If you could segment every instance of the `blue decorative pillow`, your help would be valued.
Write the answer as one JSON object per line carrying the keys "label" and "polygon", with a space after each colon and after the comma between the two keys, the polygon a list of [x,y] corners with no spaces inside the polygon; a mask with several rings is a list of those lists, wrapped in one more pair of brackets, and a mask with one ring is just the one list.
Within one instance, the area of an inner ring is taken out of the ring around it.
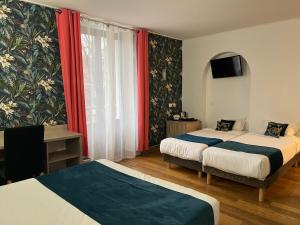
{"label": "blue decorative pillow", "polygon": [[228,131],[232,130],[233,125],[231,124],[233,123],[222,121],[217,121],[217,125],[216,130],[219,131]]}
{"label": "blue decorative pillow", "polygon": [[264,134],[264,135],[269,136],[275,137],[278,138],[281,136],[284,136],[285,131],[287,127],[287,124],[282,124],[273,122],[269,122],[266,130]]}
{"label": "blue decorative pillow", "polygon": [[230,129],[230,132],[233,128],[236,121],[234,120],[223,120],[222,118],[221,122],[228,123],[230,123],[229,131]]}
{"label": "blue decorative pillow", "polygon": [[285,136],[285,133],[288,126],[288,124],[276,123],[284,128],[282,130],[280,136]]}

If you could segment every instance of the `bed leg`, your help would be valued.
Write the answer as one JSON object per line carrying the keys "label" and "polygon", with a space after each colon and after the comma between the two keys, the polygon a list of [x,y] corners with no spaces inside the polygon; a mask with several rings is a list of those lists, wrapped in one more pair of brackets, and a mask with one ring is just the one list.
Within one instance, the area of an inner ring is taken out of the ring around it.
{"label": "bed leg", "polygon": [[168,162],[168,168],[171,169],[172,169],[172,163]]}
{"label": "bed leg", "polygon": [[265,190],[267,189],[263,188],[259,188],[259,202],[263,202],[265,197]]}
{"label": "bed leg", "polygon": [[298,165],[298,161],[294,164],[294,168],[295,166],[297,168],[299,164]]}
{"label": "bed leg", "polygon": [[207,183],[209,186],[212,182],[212,175],[209,173],[207,173]]}
{"label": "bed leg", "polygon": [[198,177],[201,178],[202,178],[202,171],[198,171]]}

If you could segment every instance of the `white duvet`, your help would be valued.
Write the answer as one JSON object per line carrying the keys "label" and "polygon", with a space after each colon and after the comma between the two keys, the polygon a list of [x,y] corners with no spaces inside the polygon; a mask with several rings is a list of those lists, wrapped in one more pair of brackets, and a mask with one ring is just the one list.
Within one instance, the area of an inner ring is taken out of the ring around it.
{"label": "white duvet", "polygon": [[[161,141],[160,146],[160,151],[162,154],[166,154],[183,159],[197,161],[202,162],[202,154],[204,150],[208,147],[208,145],[200,143],[190,142],[170,137]],[[237,131],[231,131],[227,132],[221,131],[217,131],[213,129],[206,128],[204,129],[188,133],[192,135],[205,137],[223,139],[221,140],[226,141],[234,138],[238,136],[243,134],[245,132]]]}
{"label": "white duvet", "polygon": [[[260,180],[264,180],[268,176],[270,172],[270,163],[268,157],[263,155],[253,154],[233,151],[212,146],[206,149],[203,153],[203,165],[213,167],[220,170],[231,173],[248,177],[255,178]],[[284,164],[286,163],[298,153],[300,149],[300,138],[293,136],[287,136],[276,138],[259,134],[249,133],[240,136],[235,138],[230,141],[233,141],[253,145],[263,146],[276,148],[280,150],[283,156]]]}
{"label": "white duvet", "polygon": [[[51,191],[34,179],[29,179],[27,180],[0,187],[0,224],[7,225],[99,225],[99,223],[83,213],[66,201]],[[191,189],[187,188],[156,178],[150,176],[134,170],[107,160],[99,160],[98,162],[120,172],[124,173],[129,175],[172,190],[189,195],[207,202],[212,206],[214,214],[215,224],[218,224],[219,218],[219,202],[215,199],[207,195],[203,194]]]}

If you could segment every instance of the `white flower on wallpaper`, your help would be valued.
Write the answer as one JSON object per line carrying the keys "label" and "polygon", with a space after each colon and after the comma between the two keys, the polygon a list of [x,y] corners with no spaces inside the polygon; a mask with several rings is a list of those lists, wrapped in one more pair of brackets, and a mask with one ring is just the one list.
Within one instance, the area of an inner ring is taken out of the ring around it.
{"label": "white flower on wallpaper", "polygon": [[151,127],[151,131],[154,133],[157,133],[158,129],[158,125],[156,124]]}
{"label": "white flower on wallpaper", "polygon": [[44,48],[49,48],[50,45],[48,44],[53,41],[52,40],[52,39],[47,36],[47,35],[43,37],[42,38],[39,34],[39,36],[35,38],[35,41],[39,42],[42,46]]}
{"label": "white flower on wallpaper", "polygon": [[172,91],[172,86],[173,88],[172,84],[168,84],[167,83],[166,88],[169,92]]}
{"label": "white flower on wallpaper", "polygon": [[168,110],[167,109],[166,114],[169,118],[172,114],[172,111],[171,110]]}
{"label": "white flower on wallpaper", "polygon": [[46,126],[53,126],[57,125],[57,122],[53,120],[48,121],[50,122],[44,122],[43,125]]}
{"label": "white flower on wallpaper", "polygon": [[9,86],[13,88],[14,86],[14,82],[9,76],[7,80],[9,82],[7,82]]}
{"label": "white flower on wallpaper", "polygon": [[4,54],[6,55],[0,56],[0,63],[3,69],[4,68],[9,68],[11,66],[11,62],[14,61],[14,57],[8,54]]}
{"label": "white flower on wallpaper", "polygon": [[12,115],[14,113],[14,109],[12,109],[17,107],[17,103],[12,102],[14,101],[10,101],[6,104],[2,102],[0,104],[0,109],[3,110],[6,116]]}
{"label": "white flower on wallpaper", "polygon": [[170,65],[172,64],[172,57],[166,57],[165,61]]}
{"label": "white flower on wallpaper", "polygon": [[47,81],[43,80],[42,79],[39,83],[38,81],[38,85],[42,86],[45,90],[46,92],[52,90],[52,84],[53,86],[55,82],[53,80],[49,79],[45,80]]}
{"label": "white flower on wallpaper", "polygon": [[156,40],[152,40],[151,39],[150,44],[152,48],[156,48],[157,44],[157,41]]}
{"label": "white flower on wallpaper", "polygon": [[151,99],[151,104],[152,102],[153,106],[156,106],[157,104],[158,99],[156,97]]}
{"label": "white flower on wallpaper", "polygon": [[9,16],[7,14],[11,13],[11,9],[6,6],[7,5],[2,5],[0,8],[0,21],[1,19],[5,19]]}
{"label": "white flower on wallpaper", "polygon": [[153,78],[157,77],[157,73],[158,73],[156,69],[152,69],[150,72],[150,74],[151,74]]}

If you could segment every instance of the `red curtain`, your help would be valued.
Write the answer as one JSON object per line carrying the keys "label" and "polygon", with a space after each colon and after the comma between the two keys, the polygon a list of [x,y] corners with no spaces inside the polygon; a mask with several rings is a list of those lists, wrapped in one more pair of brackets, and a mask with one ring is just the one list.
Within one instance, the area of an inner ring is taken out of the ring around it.
{"label": "red curtain", "polygon": [[82,54],[80,24],[80,13],[65,9],[56,12],[56,17],[61,61],[63,81],[67,115],[68,127],[69,131],[77,132],[82,134],[83,153],[84,157],[88,155],[87,136],[86,120],[83,77]]}
{"label": "red curtain", "polygon": [[149,147],[148,131],[149,127],[149,77],[148,54],[148,32],[145,30],[138,30],[137,33],[137,39],[136,43],[137,47],[137,66],[138,88],[138,148],[137,150],[141,152],[147,150]]}

